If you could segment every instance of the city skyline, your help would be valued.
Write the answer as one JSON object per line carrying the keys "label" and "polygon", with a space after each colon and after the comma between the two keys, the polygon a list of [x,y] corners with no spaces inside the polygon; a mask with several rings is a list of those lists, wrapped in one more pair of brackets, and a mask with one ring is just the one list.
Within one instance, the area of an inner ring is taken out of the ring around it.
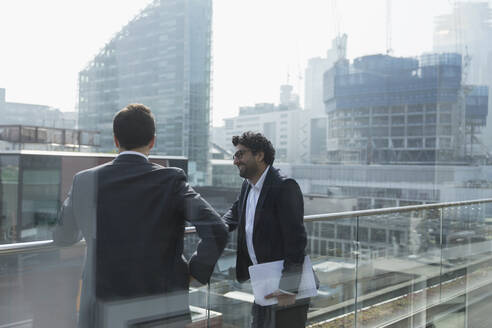
{"label": "city skyline", "polygon": [[[348,33],[347,56],[351,59],[362,55],[386,52],[386,12],[385,1],[364,2],[348,1],[341,3],[323,1],[291,2],[270,1],[266,3],[257,1],[235,2],[216,0],[214,4],[213,29],[213,126],[220,126],[225,118],[237,115],[240,107],[262,102],[278,103],[278,92],[280,85],[286,83],[288,74],[296,93],[300,94],[302,103],[304,81],[297,77],[303,74],[309,58],[324,57],[332,39],[339,33]],[[26,0],[21,2],[5,1],[0,4],[6,10],[0,10],[0,36],[7,51],[0,55],[0,86],[8,90],[8,101],[43,104],[69,111],[74,109],[77,95],[77,74],[104,45],[106,41],[151,1],[139,0],[123,6],[112,0],[103,2],[89,1],[83,3],[67,4],[59,0],[52,0],[41,3]],[[435,16],[451,12],[452,6],[448,1],[440,0],[430,9],[424,1],[393,4],[391,19],[393,56],[416,56],[432,50],[433,22]],[[31,15],[25,12],[25,6],[29,6]],[[418,14],[419,24],[412,23]],[[53,12],[47,5],[58,8]]]}

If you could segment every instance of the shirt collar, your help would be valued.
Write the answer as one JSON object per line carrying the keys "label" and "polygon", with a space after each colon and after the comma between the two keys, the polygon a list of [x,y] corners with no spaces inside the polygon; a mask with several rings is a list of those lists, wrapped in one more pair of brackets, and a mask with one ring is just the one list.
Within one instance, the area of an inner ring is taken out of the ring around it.
{"label": "shirt collar", "polygon": [[146,159],[148,159],[147,156],[142,153],[134,151],[124,151],[120,153],[119,153],[118,157],[124,155],[138,155],[144,157]]}
{"label": "shirt collar", "polygon": [[248,178],[248,182],[251,186],[251,187],[256,189],[261,190],[265,180],[267,174],[270,167],[270,165],[269,164],[263,173],[260,178],[255,185],[251,183],[251,182]]}

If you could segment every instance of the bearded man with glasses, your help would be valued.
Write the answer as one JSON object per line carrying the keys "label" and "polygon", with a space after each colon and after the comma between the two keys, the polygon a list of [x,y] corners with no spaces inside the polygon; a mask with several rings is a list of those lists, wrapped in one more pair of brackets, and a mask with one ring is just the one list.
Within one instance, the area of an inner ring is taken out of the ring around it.
{"label": "bearded man with glasses", "polygon": [[302,193],[296,181],[281,175],[278,169],[272,166],[275,158],[275,151],[270,141],[260,133],[246,132],[239,136],[233,136],[232,143],[237,148],[232,160],[239,170],[239,175],[245,179],[239,196],[230,209],[222,218],[228,224],[230,232],[238,228],[236,271],[237,280],[242,283],[250,278],[248,267],[256,264],[284,260],[284,264],[280,281],[279,288],[273,293],[265,297],[278,299],[278,304],[271,306],[261,306],[254,303],[252,309],[252,327],[305,327],[309,303],[309,299],[296,301],[305,256],[306,238],[306,232],[303,223],[304,210]]}

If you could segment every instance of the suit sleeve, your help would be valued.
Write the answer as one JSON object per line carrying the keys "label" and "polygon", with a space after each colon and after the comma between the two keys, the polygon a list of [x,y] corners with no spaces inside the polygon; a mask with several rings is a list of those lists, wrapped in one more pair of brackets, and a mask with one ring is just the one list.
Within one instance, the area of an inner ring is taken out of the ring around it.
{"label": "suit sleeve", "polygon": [[279,289],[297,294],[301,278],[307,240],[305,228],[303,222],[304,207],[303,202],[303,197],[300,189],[297,183],[292,179],[286,179],[281,186],[277,206],[277,210],[279,217],[284,246],[284,266],[279,286]]}
{"label": "suit sleeve", "polygon": [[68,246],[74,244],[82,239],[82,234],[77,224],[75,217],[73,208],[74,188],[76,181],[76,177],[75,177],[71,188],[64,202],[61,207],[58,217],[58,221],[53,234],[53,240],[56,245],[63,246]]}
{"label": "suit sleeve", "polygon": [[186,176],[183,171],[179,171],[178,177],[176,183],[176,194],[178,205],[178,209],[187,221],[188,221],[196,227],[197,233],[200,239],[196,251],[189,260],[189,264],[190,274],[200,282],[204,284],[208,282],[213,272],[214,267],[222,252],[227,242],[227,228],[216,211],[196,192],[191,187],[187,182]]}
{"label": "suit sleeve", "polygon": [[246,188],[245,187],[245,182],[243,182],[243,185],[241,189],[241,193],[238,196],[236,200],[228,211],[223,215],[222,219],[228,227],[229,232],[233,231],[237,228],[239,219],[239,200],[241,196],[244,192]]}

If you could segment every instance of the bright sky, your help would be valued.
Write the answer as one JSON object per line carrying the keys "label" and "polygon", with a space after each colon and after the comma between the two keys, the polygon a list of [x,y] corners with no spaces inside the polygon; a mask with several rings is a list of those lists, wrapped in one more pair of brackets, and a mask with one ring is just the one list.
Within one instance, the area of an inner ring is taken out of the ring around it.
{"label": "bright sky", "polygon": [[[215,0],[213,24],[213,121],[215,126],[223,124],[223,118],[236,115],[239,107],[261,102],[278,102],[280,84],[286,83],[289,72],[296,91],[302,92],[304,81],[297,77],[303,74],[308,58],[324,55],[337,31],[348,34],[348,57],[353,58],[363,55],[386,52],[386,0]],[[7,101],[43,104],[59,108],[65,111],[74,110],[77,94],[77,74],[118,30],[151,1],[147,0],[122,1],[118,0],[0,0],[0,88],[7,88]],[[396,56],[415,56],[432,49],[433,16],[451,12],[451,0],[392,0],[392,47]]]}

